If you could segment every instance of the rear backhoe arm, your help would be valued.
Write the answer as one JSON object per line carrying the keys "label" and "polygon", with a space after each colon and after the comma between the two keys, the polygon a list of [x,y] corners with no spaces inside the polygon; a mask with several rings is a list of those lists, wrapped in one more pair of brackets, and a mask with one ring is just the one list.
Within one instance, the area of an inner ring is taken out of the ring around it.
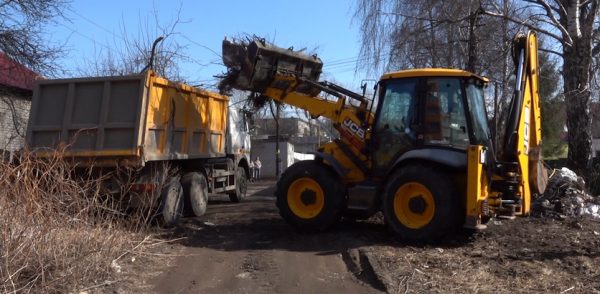
{"label": "rear backhoe arm", "polygon": [[505,178],[507,174],[518,175],[518,187],[514,190],[516,195],[503,195],[505,199],[516,198],[521,204],[520,214],[529,214],[532,193],[543,193],[548,180],[547,172],[543,165],[541,146],[542,142],[540,98],[538,92],[538,80],[539,76],[537,36],[533,31],[526,34],[518,34],[513,41],[513,56],[515,63],[515,90],[510,105],[503,145],[501,149],[501,159],[504,165]]}

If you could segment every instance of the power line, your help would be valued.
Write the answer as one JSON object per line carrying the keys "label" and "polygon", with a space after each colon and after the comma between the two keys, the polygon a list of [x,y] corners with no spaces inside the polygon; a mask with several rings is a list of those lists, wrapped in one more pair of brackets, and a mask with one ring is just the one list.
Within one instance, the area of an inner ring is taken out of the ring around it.
{"label": "power line", "polygon": [[[354,64],[360,61],[367,60],[372,57],[361,57],[359,54],[358,56],[343,58],[331,61],[323,66],[329,69],[334,68],[345,68],[346,65]],[[84,20],[108,33],[124,41],[128,41],[122,36],[117,34],[103,26],[81,14],[74,10],[70,11]],[[184,35],[182,35],[183,38],[196,45],[209,51],[214,54],[220,58],[223,58],[219,53],[207,46],[199,43],[191,39]],[[105,47],[110,50],[110,47],[102,43],[97,42],[92,38],[68,27],[67,28],[76,33],[88,39]],[[379,54],[379,58],[389,54],[389,51]]]}
{"label": "power line", "polygon": [[199,43],[191,39],[184,35],[182,35],[183,38],[187,40],[193,44],[194,44],[211,52],[217,56],[222,59],[222,55],[218,53],[214,50],[207,46]]}
{"label": "power line", "polygon": [[[99,28],[104,31],[125,42],[127,42],[126,38],[118,34],[117,34],[103,26],[81,14],[77,12],[72,10],[73,13],[78,16],[82,19]],[[94,39],[75,30],[63,24],[60,24],[75,33],[86,38],[86,39],[90,40],[96,44],[97,43],[113,52],[112,48],[102,43],[98,42]],[[194,44],[211,52],[217,56],[221,59],[222,57],[221,55],[212,49],[191,39],[184,35],[180,35],[185,39]],[[217,64],[211,61],[207,64],[202,64],[195,62],[202,66],[205,66],[211,64]]]}
{"label": "power line", "polygon": [[345,65],[354,64],[360,61],[363,61],[368,60],[372,58],[377,57],[381,58],[382,57],[389,56],[392,54],[391,50],[389,51],[383,52],[375,56],[367,56],[359,57],[355,59],[351,60],[347,60],[342,62],[334,62],[328,63],[324,65],[325,68],[329,68],[344,67]]}
{"label": "power line", "polygon": [[73,10],[70,11],[84,20],[112,35],[115,37],[120,39],[124,41],[128,41],[122,36],[117,34],[92,20]]}
{"label": "power line", "polygon": [[327,63],[329,65],[334,65],[338,63],[343,63],[347,61],[352,61],[357,59],[361,57],[360,56],[359,54],[358,56],[350,57],[334,60],[332,60]]}
{"label": "power line", "polygon": [[62,23],[58,23],[59,25],[64,27],[73,33],[74,33],[89,40],[95,44],[101,45],[102,46],[109,50],[109,51],[114,52],[113,48],[103,43],[97,41],[93,38],[86,35],[82,33],[77,30],[70,27]]}

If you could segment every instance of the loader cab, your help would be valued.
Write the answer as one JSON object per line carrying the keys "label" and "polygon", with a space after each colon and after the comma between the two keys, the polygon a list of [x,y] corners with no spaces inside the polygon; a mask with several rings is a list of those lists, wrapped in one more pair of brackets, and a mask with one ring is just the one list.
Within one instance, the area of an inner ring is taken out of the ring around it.
{"label": "loader cab", "polygon": [[375,175],[384,175],[399,161],[408,155],[422,157],[421,159],[447,161],[451,164],[466,166],[466,150],[469,145],[488,145],[490,136],[484,101],[483,89],[488,80],[465,71],[450,69],[416,69],[385,74],[380,81],[376,116],[372,134],[371,147],[374,171]]}

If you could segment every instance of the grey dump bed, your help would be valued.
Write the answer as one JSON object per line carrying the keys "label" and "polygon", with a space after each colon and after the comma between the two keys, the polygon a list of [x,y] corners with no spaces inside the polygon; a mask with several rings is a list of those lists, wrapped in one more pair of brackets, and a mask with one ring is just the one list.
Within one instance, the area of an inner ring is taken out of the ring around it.
{"label": "grey dump bed", "polygon": [[116,159],[122,163],[138,165],[146,161],[159,160],[199,158],[207,158],[223,156],[227,113],[228,97],[182,84],[174,83],[159,77],[150,71],[140,75],[48,80],[39,81],[35,88],[27,134],[28,147],[41,156],[47,156],[56,149],[77,160],[113,164]]}

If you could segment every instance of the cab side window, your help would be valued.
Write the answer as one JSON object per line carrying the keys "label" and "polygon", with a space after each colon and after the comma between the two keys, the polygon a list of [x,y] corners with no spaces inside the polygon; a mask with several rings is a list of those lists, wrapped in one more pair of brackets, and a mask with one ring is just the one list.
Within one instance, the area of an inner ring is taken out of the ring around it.
{"label": "cab side window", "polygon": [[416,134],[413,127],[416,123],[417,104],[416,91],[417,79],[403,79],[389,82],[385,87],[383,95],[382,103],[375,127],[375,136],[374,140],[376,146],[374,154],[376,167],[384,167],[392,163],[391,160],[414,146]]}
{"label": "cab side window", "polygon": [[424,144],[437,145],[452,146],[457,148],[464,149],[469,145],[469,139],[467,131],[467,126],[463,100],[463,93],[459,79],[453,78],[430,78],[427,82],[427,91],[425,97],[424,123],[425,127],[424,138]]}

